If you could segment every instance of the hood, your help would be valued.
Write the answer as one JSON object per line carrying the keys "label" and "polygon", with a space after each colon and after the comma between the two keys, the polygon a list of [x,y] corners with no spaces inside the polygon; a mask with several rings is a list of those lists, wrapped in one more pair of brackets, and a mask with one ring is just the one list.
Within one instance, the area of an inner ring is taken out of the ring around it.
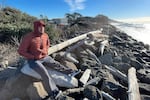
{"label": "hood", "polygon": [[41,20],[37,20],[39,21],[35,21],[34,24],[34,33],[36,34],[40,34],[38,30],[38,27],[41,26],[45,26],[45,23]]}

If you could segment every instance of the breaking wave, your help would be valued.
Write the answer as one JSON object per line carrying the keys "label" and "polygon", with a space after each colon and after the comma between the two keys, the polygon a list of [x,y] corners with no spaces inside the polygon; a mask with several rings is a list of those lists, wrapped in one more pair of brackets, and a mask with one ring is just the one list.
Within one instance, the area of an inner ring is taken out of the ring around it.
{"label": "breaking wave", "polygon": [[132,24],[126,23],[110,23],[115,26],[120,30],[126,33],[132,37],[133,38],[144,43],[145,44],[149,44],[150,46],[150,23],[140,24],[136,24],[130,23]]}

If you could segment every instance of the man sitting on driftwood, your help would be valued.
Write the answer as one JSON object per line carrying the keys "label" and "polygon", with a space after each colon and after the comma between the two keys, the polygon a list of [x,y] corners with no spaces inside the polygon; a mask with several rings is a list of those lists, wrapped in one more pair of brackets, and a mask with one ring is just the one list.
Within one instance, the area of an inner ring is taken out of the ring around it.
{"label": "man sitting on driftwood", "polygon": [[[58,88],[52,78],[48,73],[47,69],[44,67],[43,63],[45,63],[49,66],[51,66],[55,68],[53,69],[58,69],[59,71],[64,72],[68,74],[72,72],[72,69],[67,68],[56,61],[49,56],[48,55],[48,49],[50,45],[49,39],[47,34],[44,31],[45,27],[45,23],[43,21],[39,20],[34,22],[34,31],[29,33],[25,35],[19,47],[18,52],[20,55],[26,58],[28,63],[30,67],[31,68],[39,74],[42,78],[42,83],[45,89],[48,94],[48,96],[46,98],[52,97],[52,98],[56,99],[60,93],[59,89]],[[45,100],[47,99],[43,99]]]}

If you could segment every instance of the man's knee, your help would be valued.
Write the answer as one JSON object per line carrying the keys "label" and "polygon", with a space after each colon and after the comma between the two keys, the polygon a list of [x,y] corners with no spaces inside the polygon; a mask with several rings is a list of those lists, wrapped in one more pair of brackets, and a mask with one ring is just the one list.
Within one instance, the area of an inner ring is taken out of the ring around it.
{"label": "man's knee", "polygon": [[46,56],[44,60],[45,63],[55,63],[55,61],[52,57],[48,56]]}
{"label": "man's knee", "polygon": [[39,67],[40,66],[39,62],[40,63],[39,61],[31,60],[28,61],[30,67],[34,69],[35,67]]}

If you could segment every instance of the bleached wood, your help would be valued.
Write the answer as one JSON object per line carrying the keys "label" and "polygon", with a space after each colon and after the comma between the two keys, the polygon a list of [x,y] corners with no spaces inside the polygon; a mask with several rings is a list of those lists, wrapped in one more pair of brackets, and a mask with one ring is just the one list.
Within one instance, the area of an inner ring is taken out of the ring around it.
{"label": "bleached wood", "polygon": [[92,69],[86,69],[82,76],[81,75],[80,82],[81,82],[85,85],[87,82],[90,76],[91,70]]}
{"label": "bleached wood", "polygon": [[140,94],[139,91],[139,87],[136,76],[136,69],[133,67],[131,67],[128,71],[128,88],[129,86],[128,94],[129,100],[141,100]]}
{"label": "bleached wood", "polygon": [[82,87],[80,88],[78,88],[68,89],[64,91],[63,92],[64,96],[65,95],[71,94],[77,92],[81,92],[85,89]]}
{"label": "bleached wood", "polygon": [[103,66],[108,70],[115,76],[122,80],[123,80],[126,84],[128,80],[126,75],[121,72],[114,67],[105,65]]}
{"label": "bleached wood", "polygon": [[63,42],[54,46],[50,47],[48,51],[48,53],[49,55],[62,49],[74,43],[78,42],[78,41],[83,39],[87,37],[88,34],[94,34],[92,35],[97,34],[99,33],[98,37],[101,38],[99,37],[104,38],[108,38],[108,36],[100,33],[103,33],[99,30],[96,31],[92,31],[84,34],[71,39]]}

